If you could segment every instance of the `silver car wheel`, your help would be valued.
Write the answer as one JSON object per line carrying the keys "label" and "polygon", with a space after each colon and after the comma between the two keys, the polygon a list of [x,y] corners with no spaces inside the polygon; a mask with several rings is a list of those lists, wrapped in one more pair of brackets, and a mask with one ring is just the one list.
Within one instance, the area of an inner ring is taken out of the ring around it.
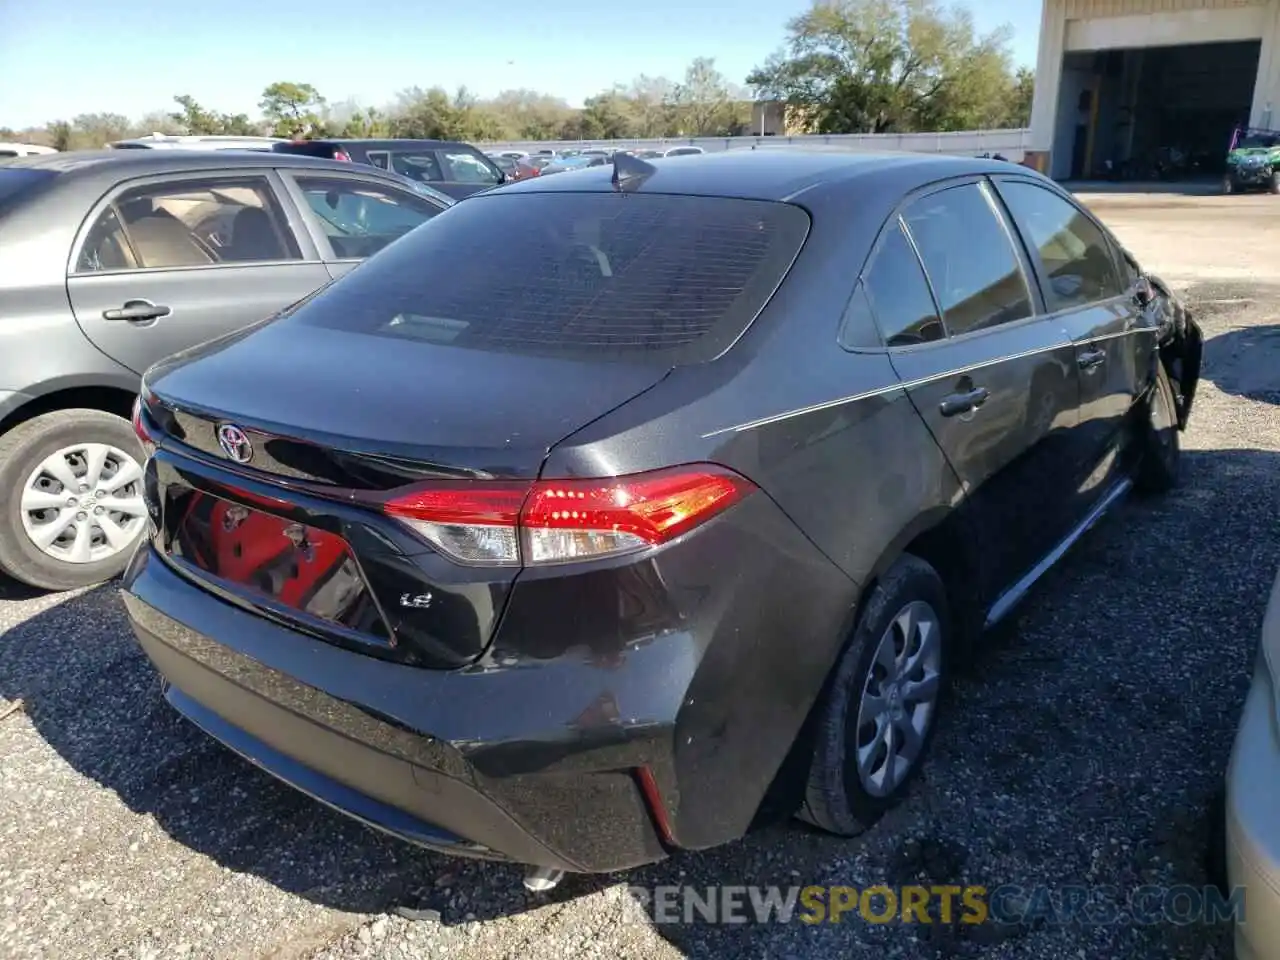
{"label": "silver car wheel", "polygon": [[942,647],[940,622],[936,611],[927,602],[915,601],[905,606],[894,618],[880,640],[865,680],[858,710],[856,764],[861,785],[873,797],[887,797],[907,778],[918,758],[935,715],[941,682]]}
{"label": "silver car wheel", "polygon": [[108,559],[133,545],[145,527],[147,514],[143,498],[143,469],[134,457],[114,446],[98,443],[82,443],[62,448],[45,458],[30,474],[23,488],[19,505],[23,526],[32,543],[49,557],[64,562],[82,564]]}

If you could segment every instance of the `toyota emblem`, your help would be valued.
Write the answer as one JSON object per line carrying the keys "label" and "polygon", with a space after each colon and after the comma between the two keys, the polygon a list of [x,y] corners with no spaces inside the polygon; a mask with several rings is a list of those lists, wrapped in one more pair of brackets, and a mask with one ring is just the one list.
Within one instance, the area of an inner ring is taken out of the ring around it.
{"label": "toyota emblem", "polygon": [[238,463],[246,463],[250,461],[253,455],[253,449],[247,435],[243,429],[233,424],[225,423],[219,426],[217,430],[217,436],[219,444],[224,453],[232,460]]}

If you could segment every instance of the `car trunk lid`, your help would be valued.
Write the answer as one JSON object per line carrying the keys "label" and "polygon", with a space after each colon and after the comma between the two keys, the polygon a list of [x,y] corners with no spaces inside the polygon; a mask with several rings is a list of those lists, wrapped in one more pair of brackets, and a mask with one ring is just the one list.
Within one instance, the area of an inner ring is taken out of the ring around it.
{"label": "car trunk lid", "polygon": [[460,566],[379,508],[396,491],[433,478],[533,480],[552,444],[662,380],[667,368],[654,365],[605,365],[551,358],[530,358],[316,329],[301,342],[269,324],[248,337],[232,338],[165,362],[147,375],[145,426],[159,443],[148,476],[149,497],[158,509],[153,545],[173,567],[226,599],[340,645],[411,664],[441,668],[463,666],[484,652],[519,567]]}
{"label": "car trunk lid", "polygon": [[659,364],[610,364],[454,348],[423,342],[362,335],[321,327],[309,328],[304,339],[276,324],[269,324],[247,337],[179,356],[152,369],[147,378],[148,390],[173,417],[168,429],[185,444],[220,459],[228,459],[217,438],[217,426],[228,421],[245,430],[254,446],[253,470],[281,477],[346,487],[387,488],[417,477],[470,475],[500,478],[534,478],[549,449],[559,440],[659,382],[669,368]]}

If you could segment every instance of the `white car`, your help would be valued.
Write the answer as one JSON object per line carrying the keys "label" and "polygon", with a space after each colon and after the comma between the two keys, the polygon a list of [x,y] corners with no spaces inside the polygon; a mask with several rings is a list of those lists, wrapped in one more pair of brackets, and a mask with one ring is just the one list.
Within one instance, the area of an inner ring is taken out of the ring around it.
{"label": "white car", "polygon": [[212,136],[168,135],[160,133],[153,133],[146,136],[117,141],[110,144],[112,149],[168,149],[213,150],[228,149],[270,151],[275,143],[287,142],[282,138],[253,136],[228,136],[222,135]]}
{"label": "white car", "polygon": [[7,142],[0,142],[0,161],[19,157],[54,154],[59,152],[55,148],[41,145]]}

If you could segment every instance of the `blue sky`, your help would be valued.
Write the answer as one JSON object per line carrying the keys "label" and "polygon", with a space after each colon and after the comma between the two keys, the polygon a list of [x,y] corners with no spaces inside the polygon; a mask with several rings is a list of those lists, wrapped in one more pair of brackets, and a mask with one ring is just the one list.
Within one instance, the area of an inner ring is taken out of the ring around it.
{"label": "blue sky", "polygon": [[[332,102],[353,98],[364,104],[383,105],[404,87],[464,84],[481,96],[520,86],[549,92],[578,105],[584,97],[643,73],[677,79],[695,56],[711,56],[724,74],[737,83],[783,41],[787,18],[807,7],[807,0],[478,0],[474,2],[403,0],[353,3],[348,0],[226,0],[203,6],[153,0],[59,0],[54,4],[0,2],[0,125],[19,128],[85,112],[114,111],[134,117],[170,107],[172,95],[187,93],[209,108],[255,115],[261,90],[276,79],[312,83]],[[1031,65],[1035,60],[1040,4],[1031,0],[970,0],[980,28],[1012,25],[1016,60]]]}

